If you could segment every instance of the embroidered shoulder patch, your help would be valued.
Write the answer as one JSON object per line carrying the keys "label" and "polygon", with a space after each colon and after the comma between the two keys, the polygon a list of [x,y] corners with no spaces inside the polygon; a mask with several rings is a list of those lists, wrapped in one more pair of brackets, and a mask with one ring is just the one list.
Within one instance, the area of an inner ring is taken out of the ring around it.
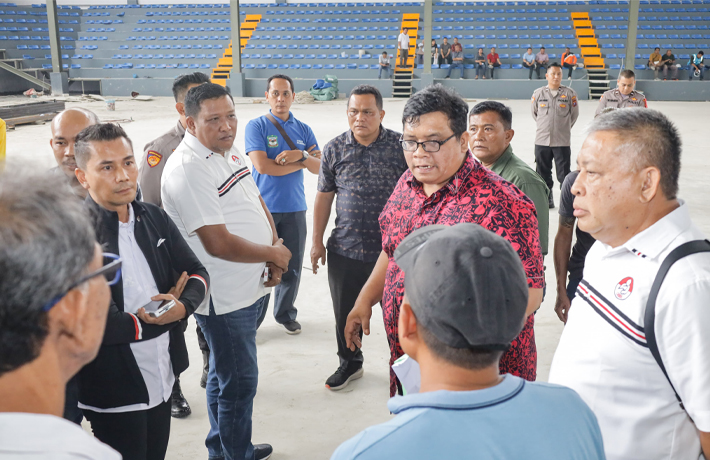
{"label": "embroidered shoulder patch", "polygon": [[151,168],[157,166],[160,162],[162,159],[162,155],[155,151],[151,150],[149,150],[146,157],[147,161],[147,162]]}

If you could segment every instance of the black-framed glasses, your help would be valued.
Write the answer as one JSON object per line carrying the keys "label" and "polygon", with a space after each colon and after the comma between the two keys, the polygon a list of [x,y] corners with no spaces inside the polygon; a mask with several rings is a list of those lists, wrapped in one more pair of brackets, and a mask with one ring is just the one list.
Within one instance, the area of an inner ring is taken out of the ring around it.
{"label": "black-framed glasses", "polygon": [[422,142],[418,142],[413,140],[405,140],[402,138],[400,138],[400,142],[404,151],[408,151],[412,152],[417,150],[420,145],[421,145],[424,151],[431,153],[438,152],[441,146],[457,135],[453,134],[446,139],[441,141],[435,140],[431,140]]}
{"label": "black-framed glasses", "polygon": [[77,281],[73,283],[61,294],[55,297],[42,308],[42,311],[48,311],[60,301],[68,292],[87,281],[98,276],[102,275],[106,277],[109,286],[112,286],[116,284],[120,278],[122,261],[119,255],[108,253],[103,253],[103,257],[104,263],[103,267],[95,271],[84,276]]}

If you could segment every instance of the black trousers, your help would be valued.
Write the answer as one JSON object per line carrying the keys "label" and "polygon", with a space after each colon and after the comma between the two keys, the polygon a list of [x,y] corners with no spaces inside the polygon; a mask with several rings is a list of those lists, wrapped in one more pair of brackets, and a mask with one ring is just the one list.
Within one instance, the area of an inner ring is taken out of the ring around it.
{"label": "black trousers", "polygon": [[552,147],[535,145],[535,154],[536,170],[551,191],[554,184],[552,176],[552,163],[554,158],[556,176],[561,188],[565,178],[570,172],[571,150],[570,146],[560,147]]}
{"label": "black trousers", "polygon": [[127,460],[164,460],[169,440],[171,417],[171,403],[168,401],[148,410],[119,413],[100,413],[89,410],[84,410],[84,415],[91,425],[92,430],[96,438],[116,450]]}
{"label": "black trousers", "polygon": [[364,359],[361,350],[351,351],[346,345],[344,333],[347,317],[352,309],[361,290],[375,267],[376,262],[366,263],[343,256],[328,250],[327,254],[328,278],[336,323],[336,337],[341,367],[352,366],[361,366]]}
{"label": "black trousers", "polygon": [[571,78],[572,74],[573,71],[575,66],[572,64],[564,63],[563,66],[563,68],[565,68],[569,70],[568,73],[568,78]]}

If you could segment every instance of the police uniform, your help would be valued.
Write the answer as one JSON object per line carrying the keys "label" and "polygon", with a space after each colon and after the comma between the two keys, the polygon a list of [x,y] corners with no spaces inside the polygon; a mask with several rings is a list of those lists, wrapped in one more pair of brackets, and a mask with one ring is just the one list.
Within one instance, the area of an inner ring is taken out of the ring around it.
{"label": "police uniform", "polygon": [[172,153],[182,141],[186,131],[178,120],[176,127],[175,127],[156,139],[148,143],[144,148],[144,160],[139,169],[139,180],[143,193],[143,201],[151,203],[162,207],[161,194],[161,179],[163,170],[166,162]]}
{"label": "police uniform", "polygon": [[570,147],[571,129],[578,117],[579,113],[577,94],[572,88],[564,86],[559,87],[555,96],[548,86],[537,89],[533,94],[531,104],[532,117],[536,120],[537,126],[535,141],[535,152],[536,170],[551,191],[554,184],[552,177],[552,162],[554,157],[557,179],[561,186],[570,170],[570,163],[571,151]]}
{"label": "police uniform", "polygon": [[602,113],[605,108],[647,107],[647,101],[645,95],[635,90],[634,90],[627,96],[623,95],[618,88],[604,92],[600,100],[599,104],[595,113],[595,117]]}

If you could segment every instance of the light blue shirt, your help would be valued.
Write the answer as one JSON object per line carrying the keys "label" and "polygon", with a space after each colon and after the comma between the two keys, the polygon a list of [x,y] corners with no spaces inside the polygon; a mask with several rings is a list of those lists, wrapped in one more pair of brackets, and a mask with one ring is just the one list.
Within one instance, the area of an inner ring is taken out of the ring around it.
{"label": "light blue shirt", "polygon": [[[282,213],[303,211],[307,210],[304,188],[304,175],[302,169],[283,176],[272,176],[260,173],[253,168],[252,175],[268,208],[271,213]],[[272,122],[265,115],[248,122],[245,131],[246,155],[253,151],[265,151],[269,159],[274,160],[282,151],[291,149]],[[299,150],[306,150],[315,145],[315,150],[320,150],[313,132],[309,126],[295,118],[290,112],[289,119],[285,122],[277,117],[274,117]]]}
{"label": "light blue shirt", "polygon": [[531,53],[530,54],[526,53],[524,55],[523,53],[523,58],[526,62],[530,63],[534,62],[535,58],[535,54]]}
{"label": "light blue shirt", "polygon": [[462,458],[493,459],[560,460],[605,460],[601,433],[595,416],[574,390],[553,384],[528,382],[518,377],[507,374],[502,382],[494,387],[482,390],[463,392],[440,391],[407,395],[390,399],[387,407],[397,416],[388,422],[371,427],[341,445],[330,460],[403,459],[411,460]]}

